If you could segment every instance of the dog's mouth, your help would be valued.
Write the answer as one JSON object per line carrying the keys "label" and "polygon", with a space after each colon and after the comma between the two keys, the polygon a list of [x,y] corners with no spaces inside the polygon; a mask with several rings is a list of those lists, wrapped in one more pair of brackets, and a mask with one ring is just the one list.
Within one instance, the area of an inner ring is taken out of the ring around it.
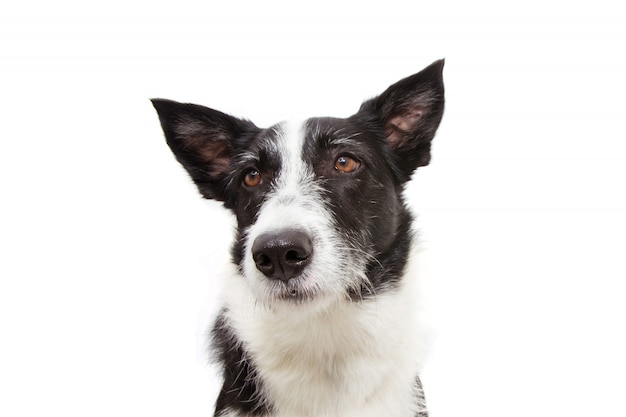
{"label": "dog's mouth", "polygon": [[290,279],[286,282],[282,281],[273,281],[270,286],[269,293],[270,291],[270,298],[277,300],[299,303],[303,303],[315,299],[319,294],[319,290],[316,290],[314,286],[308,283],[306,278],[302,276],[298,276]]}

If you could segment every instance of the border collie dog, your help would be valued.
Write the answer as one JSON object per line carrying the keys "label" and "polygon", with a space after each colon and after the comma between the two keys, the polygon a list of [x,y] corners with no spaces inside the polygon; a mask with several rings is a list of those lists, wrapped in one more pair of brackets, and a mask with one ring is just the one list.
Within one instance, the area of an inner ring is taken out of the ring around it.
{"label": "border collie dog", "polygon": [[216,404],[215,417],[414,417],[427,415],[418,370],[417,346],[423,336],[415,330],[417,304],[412,292],[417,277],[411,274],[414,244],[411,215],[403,199],[403,188],[417,167],[429,164],[431,143],[444,112],[443,59],[394,84],[377,97],[364,102],[356,114],[345,119],[325,117],[276,124],[267,129],[206,107],[160,99],[153,99],[169,146],[205,198],[219,200],[236,216],[237,226],[232,250],[233,272],[224,285],[224,303],[211,331],[212,347],[224,379]]}

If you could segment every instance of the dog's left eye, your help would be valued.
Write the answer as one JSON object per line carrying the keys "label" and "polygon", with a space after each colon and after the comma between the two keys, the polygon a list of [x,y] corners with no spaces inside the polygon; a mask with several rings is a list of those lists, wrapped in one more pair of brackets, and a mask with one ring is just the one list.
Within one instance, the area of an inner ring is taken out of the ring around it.
{"label": "dog's left eye", "polygon": [[334,168],[341,173],[350,173],[356,171],[360,166],[361,163],[349,156],[343,155],[337,158],[335,162]]}
{"label": "dog's left eye", "polygon": [[261,184],[262,180],[261,176],[258,170],[254,169],[251,169],[245,174],[243,182],[248,187],[255,187]]}

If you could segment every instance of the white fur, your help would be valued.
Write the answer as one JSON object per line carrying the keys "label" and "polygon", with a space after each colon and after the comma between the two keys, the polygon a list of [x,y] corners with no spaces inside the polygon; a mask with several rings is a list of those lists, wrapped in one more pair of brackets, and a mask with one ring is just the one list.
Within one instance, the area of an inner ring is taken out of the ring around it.
{"label": "white fur", "polygon": [[[398,289],[384,293],[371,300],[356,302],[338,299],[323,309],[312,310],[300,310],[291,305],[275,308],[257,303],[255,295],[240,277],[232,277],[225,289],[225,301],[230,322],[249,354],[263,382],[265,396],[278,412],[271,417],[377,417],[385,416],[414,417],[419,409],[415,396],[414,383],[422,362],[423,346],[427,332],[417,320],[416,312],[420,308],[415,304],[418,280],[405,280]],[[416,256],[412,256],[406,270],[416,267]],[[228,413],[229,417],[240,416]]]}

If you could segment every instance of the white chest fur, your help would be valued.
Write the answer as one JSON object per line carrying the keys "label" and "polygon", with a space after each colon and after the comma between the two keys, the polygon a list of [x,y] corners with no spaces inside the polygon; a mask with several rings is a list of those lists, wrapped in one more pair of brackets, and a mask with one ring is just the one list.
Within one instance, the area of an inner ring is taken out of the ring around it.
{"label": "white chest fur", "polygon": [[301,312],[294,306],[283,306],[277,309],[270,309],[257,303],[242,281],[227,292],[228,315],[234,329],[250,355],[262,382],[264,393],[276,411],[273,417],[364,417],[373,416],[414,417],[419,409],[417,402],[415,381],[420,363],[419,346],[421,337],[416,328],[416,306],[411,285],[406,284],[366,301],[358,302],[341,301],[314,312]]}

